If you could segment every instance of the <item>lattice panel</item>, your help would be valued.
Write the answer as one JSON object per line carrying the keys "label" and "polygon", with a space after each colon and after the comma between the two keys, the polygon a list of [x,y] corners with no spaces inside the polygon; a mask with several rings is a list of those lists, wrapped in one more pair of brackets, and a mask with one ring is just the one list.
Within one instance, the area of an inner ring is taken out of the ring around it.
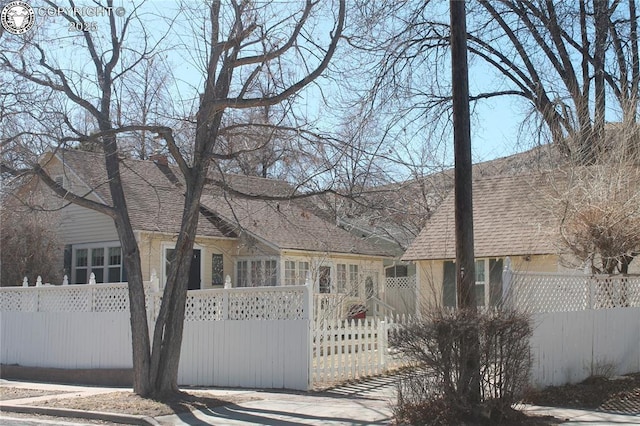
{"label": "lattice panel", "polygon": [[634,277],[632,278],[628,278],[627,288],[628,292],[629,307],[640,307],[640,277]]}
{"label": "lattice panel", "polygon": [[594,277],[591,281],[594,296],[593,301],[593,308],[597,309],[621,307],[629,307],[640,306],[640,278],[636,277],[632,278],[628,277]]}
{"label": "lattice panel", "polygon": [[511,299],[518,308],[531,312],[562,312],[582,310],[588,308],[589,292],[587,277],[554,275],[530,274],[514,274],[511,286]]}
{"label": "lattice panel", "polygon": [[416,279],[415,275],[410,277],[386,277],[386,285],[387,289],[415,289],[416,283]]}
{"label": "lattice panel", "polygon": [[508,299],[518,307],[533,312],[561,312],[591,309],[604,309],[620,307],[640,307],[640,277],[606,276],[573,276],[549,274],[521,273],[514,273]]}
{"label": "lattice panel", "polygon": [[257,319],[266,320],[285,320],[304,319],[305,315],[304,308],[304,295],[303,291],[293,291],[292,290],[275,292],[271,291],[260,291],[229,293],[229,306],[228,319],[235,320]]}
{"label": "lattice panel", "polygon": [[186,300],[185,321],[212,321],[224,319],[224,294],[219,293],[215,294],[210,293],[200,294],[197,292],[188,295]]}
{"label": "lattice panel", "polygon": [[39,289],[38,311],[43,312],[90,312],[92,305],[92,296],[91,289],[84,285],[72,285],[74,286],[56,287]]}
{"label": "lattice panel", "polygon": [[113,286],[105,287],[98,285],[93,288],[93,312],[129,312],[129,304],[128,289],[126,286],[122,287],[117,287]]}
{"label": "lattice panel", "polygon": [[37,310],[37,294],[33,292],[25,291],[21,289],[3,289],[0,292],[0,311],[7,312],[32,312]]}

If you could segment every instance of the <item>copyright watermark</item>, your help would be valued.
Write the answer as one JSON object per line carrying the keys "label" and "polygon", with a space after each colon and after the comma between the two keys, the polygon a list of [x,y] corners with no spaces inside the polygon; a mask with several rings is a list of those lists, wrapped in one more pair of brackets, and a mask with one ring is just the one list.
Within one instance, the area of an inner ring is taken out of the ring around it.
{"label": "copyright watermark", "polygon": [[96,31],[98,28],[98,21],[86,21],[85,18],[94,18],[114,16],[121,17],[125,15],[126,11],[123,7],[92,6],[74,7],[55,7],[51,6],[33,7],[29,4],[23,1],[12,1],[2,8],[0,16],[0,23],[5,30],[12,34],[19,35],[24,34],[33,28],[36,18],[43,18],[62,17],[71,18],[68,22],[69,31]]}
{"label": "copyright watermark", "polygon": [[35,22],[35,13],[33,8],[27,3],[20,1],[12,1],[3,8],[0,14],[1,25],[9,33],[17,35],[23,34],[29,31],[33,26]]}

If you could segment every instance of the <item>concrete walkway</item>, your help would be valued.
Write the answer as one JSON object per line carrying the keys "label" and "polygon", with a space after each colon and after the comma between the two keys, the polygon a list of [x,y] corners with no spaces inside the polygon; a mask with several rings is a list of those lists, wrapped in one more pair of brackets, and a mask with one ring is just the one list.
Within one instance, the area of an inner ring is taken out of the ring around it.
{"label": "concrete walkway", "polygon": [[[0,387],[15,387],[65,392],[69,393],[0,402],[0,408],[3,412],[16,411],[71,417],[91,418],[120,423],[151,425],[277,425],[285,426],[302,425],[388,425],[392,418],[392,405],[395,399],[395,389],[391,378],[375,378],[361,383],[343,386],[329,391],[317,393],[281,392],[211,388],[202,390],[213,396],[243,396],[244,402],[178,415],[162,416],[155,418],[109,413],[86,412],[38,407],[38,402],[48,399],[83,396],[114,391],[122,388],[88,387],[0,380]],[[528,412],[543,415],[550,415],[564,420],[571,425],[640,425],[640,415],[623,415],[591,411],[531,406],[521,406]],[[194,389],[184,389],[194,393]],[[4,414],[0,413],[0,423]]]}

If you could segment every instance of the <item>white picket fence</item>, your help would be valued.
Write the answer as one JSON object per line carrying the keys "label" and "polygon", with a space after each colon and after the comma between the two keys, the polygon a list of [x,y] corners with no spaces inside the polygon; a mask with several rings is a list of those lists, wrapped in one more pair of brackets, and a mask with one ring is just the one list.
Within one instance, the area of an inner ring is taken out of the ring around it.
{"label": "white picket fence", "polygon": [[[311,286],[285,286],[277,287],[234,288],[188,291],[186,304],[184,333],[179,371],[179,384],[198,385],[306,389],[326,386],[347,380],[386,372],[403,364],[403,360],[389,353],[387,339],[397,324],[407,322],[407,318],[387,319],[369,319],[349,322],[340,320],[321,323],[315,320],[313,313],[314,299]],[[0,363],[34,367],[103,369],[131,367],[131,335],[129,327],[129,305],[127,284],[50,285],[38,281],[35,286],[0,288],[0,311],[2,315],[0,334]],[[153,275],[151,280],[145,283],[146,303],[151,330],[163,296],[158,290],[157,278]],[[324,303],[316,297],[315,304]]]}
{"label": "white picket fence", "polygon": [[327,319],[315,323],[312,338],[312,380],[315,387],[325,387],[351,380],[356,380],[363,377],[379,375],[394,369],[408,365],[409,361],[400,355],[389,350],[388,340],[391,333],[398,327],[411,321],[411,317],[399,316],[397,317],[356,319],[352,320]]}

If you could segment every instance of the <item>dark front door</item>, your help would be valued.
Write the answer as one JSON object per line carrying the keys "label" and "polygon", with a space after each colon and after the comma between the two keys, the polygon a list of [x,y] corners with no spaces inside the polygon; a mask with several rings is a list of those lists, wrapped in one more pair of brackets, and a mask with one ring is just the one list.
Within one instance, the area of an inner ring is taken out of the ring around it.
{"label": "dark front door", "polygon": [[197,290],[201,288],[201,251],[198,249],[193,249],[193,252],[191,264],[189,276],[188,287],[189,290]]}

